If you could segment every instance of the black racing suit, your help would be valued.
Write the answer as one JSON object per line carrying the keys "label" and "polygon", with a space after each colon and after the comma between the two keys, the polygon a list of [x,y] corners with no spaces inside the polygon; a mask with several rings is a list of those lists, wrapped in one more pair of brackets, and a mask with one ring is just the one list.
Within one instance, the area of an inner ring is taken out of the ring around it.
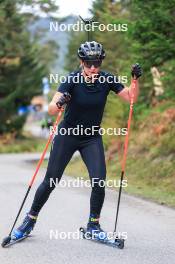
{"label": "black racing suit", "polygon": [[[47,170],[44,180],[37,189],[30,212],[32,215],[37,215],[49,197],[50,194],[55,187],[55,185],[50,183],[51,178],[57,182],[59,182],[67,165],[75,151],[79,151],[84,162],[88,170],[89,176],[91,180],[94,179],[92,187],[90,202],[90,214],[93,215],[99,216],[103,205],[105,194],[105,189],[104,185],[98,184],[100,180],[106,180],[106,169],[104,151],[102,137],[98,130],[100,127],[101,122],[107,97],[111,89],[116,93],[118,93],[125,87],[120,83],[119,83],[117,78],[110,74],[105,72],[100,72],[99,76],[100,78],[96,80],[94,84],[88,83],[83,79],[81,73],[78,71],[70,74],[67,78],[66,82],[61,84],[58,89],[59,92],[69,92],[71,95],[71,99],[66,107],[63,121],[58,125],[58,135],[55,136],[53,141]],[[80,135],[74,135],[72,132],[64,135],[61,133],[62,129],[74,128],[79,125],[84,128],[92,128],[94,125],[97,129],[94,134],[88,135],[84,133]]]}

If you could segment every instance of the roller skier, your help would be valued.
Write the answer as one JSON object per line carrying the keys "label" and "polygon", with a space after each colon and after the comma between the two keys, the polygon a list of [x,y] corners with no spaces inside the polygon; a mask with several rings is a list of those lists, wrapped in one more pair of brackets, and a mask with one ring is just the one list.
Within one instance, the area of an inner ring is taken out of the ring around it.
{"label": "roller skier", "polygon": [[[105,57],[105,52],[102,45],[94,41],[88,41],[81,44],[78,50],[78,56],[80,60],[80,70],[68,74],[66,81],[59,86],[58,89],[49,105],[48,112],[51,115],[56,115],[60,108],[59,102],[64,101],[64,93],[70,93],[71,99],[67,102],[65,110],[64,118],[58,126],[58,135],[55,136],[53,141],[46,173],[43,181],[39,186],[35,194],[33,202],[29,211],[21,224],[12,231],[12,238],[17,240],[31,233],[36,223],[40,211],[48,199],[55,186],[50,186],[50,178],[60,181],[64,171],[75,151],[79,151],[82,158],[87,168],[91,182],[93,182],[90,200],[90,209],[87,224],[87,231],[91,234],[95,234],[96,238],[100,238],[104,232],[100,225],[100,216],[105,196],[105,187],[100,186],[99,182],[106,179],[106,168],[104,151],[102,137],[99,132],[107,97],[110,91],[113,91],[118,97],[123,99],[129,103],[131,99],[131,87],[126,87],[118,81],[116,83],[117,77],[109,73],[100,70],[101,65]],[[88,128],[88,134],[74,135],[73,132],[70,134],[61,135],[61,129],[75,128],[78,124],[84,128],[84,132]],[[141,76],[142,72],[141,68],[139,64],[132,65],[131,73],[132,77],[137,79]],[[139,87],[137,84],[134,94],[134,102],[136,101],[139,93]],[[93,134],[91,128],[95,126],[97,128]],[[100,79],[104,81],[102,83]]]}

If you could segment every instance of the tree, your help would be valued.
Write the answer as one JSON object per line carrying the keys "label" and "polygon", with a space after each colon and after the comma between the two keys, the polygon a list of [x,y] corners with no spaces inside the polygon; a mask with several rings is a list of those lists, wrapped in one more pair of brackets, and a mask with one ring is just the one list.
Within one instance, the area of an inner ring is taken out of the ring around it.
{"label": "tree", "polygon": [[175,0],[169,0],[165,1],[163,0],[157,1],[153,0],[142,3],[142,1],[136,0],[131,1],[131,12],[133,15],[133,26],[131,34],[132,41],[133,45],[133,49],[137,55],[140,59],[144,68],[144,80],[143,91],[144,97],[147,97],[151,88],[152,90],[152,77],[150,71],[151,67],[155,66],[165,73],[162,79],[166,87],[164,96],[167,97],[168,96],[172,98],[173,95],[175,95],[174,89],[172,89],[172,85],[174,85],[175,78],[174,75],[175,65],[174,61],[175,53],[175,32],[174,28],[175,20]]}
{"label": "tree", "polygon": [[[0,8],[0,25],[1,29],[0,52],[0,121],[1,119],[0,128],[0,134],[14,131],[19,132],[24,124],[25,116],[18,116],[17,111],[19,106],[28,106],[32,97],[37,94],[41,93],[41,79],[48,73],[47,61],[42,60],[42,49],[35,41],[30,39],[30,34],[26,29],[28,20],[27,17],[19,12],[19,5],[22,3],[28,4],[36,2],[39,4],[44,1],[11,1],[7,0],[5,1],[1,1]],[[44,3],[40,6],[44,8]],[[49,8],[49,4],[47,4],[48,12]]]}

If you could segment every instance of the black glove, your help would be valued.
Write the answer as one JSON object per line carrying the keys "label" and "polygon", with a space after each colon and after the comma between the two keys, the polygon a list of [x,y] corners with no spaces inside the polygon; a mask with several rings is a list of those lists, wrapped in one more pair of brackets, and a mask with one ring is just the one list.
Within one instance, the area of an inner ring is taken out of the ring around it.
{"label": "black glove", "polygon": [[67,92],[65,92],[60,98],[56,104],[59,109],[65,104],[69,102],[68,101],[71,99],[71,95]]}
{"label": "black glove", "polygon": [[138,79],[142,74],[142,69],[140,65],[138,64],[140,63],[135,63],[137,64],[132,65],[131,72],[132,77]]}

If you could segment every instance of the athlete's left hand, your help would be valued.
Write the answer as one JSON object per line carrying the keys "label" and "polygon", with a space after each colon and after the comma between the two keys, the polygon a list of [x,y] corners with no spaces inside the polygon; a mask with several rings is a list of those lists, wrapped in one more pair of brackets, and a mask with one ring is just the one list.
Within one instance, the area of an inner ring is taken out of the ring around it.
{"label": "athlete's left hand", "polygon": [[139,63],[135,63],[137,64],[132,65],[131,72],[132,77],[136,79],[137,79],[141,76],[143,72],[141,67]]}

